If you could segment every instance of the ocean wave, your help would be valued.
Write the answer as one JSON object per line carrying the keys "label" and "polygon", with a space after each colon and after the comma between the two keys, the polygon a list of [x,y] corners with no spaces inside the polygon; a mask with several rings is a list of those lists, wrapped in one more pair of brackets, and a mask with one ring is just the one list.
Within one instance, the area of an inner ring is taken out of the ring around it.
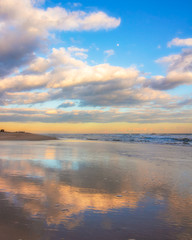
{"label": "ocean wave", "polygon": [[53,135],[61,139],[76,139],[90,141],[103,141],[120,142],[141,143],[149,143],[160,144],[181,145],[185,145],[192,146],[192,134],[57,134]]}

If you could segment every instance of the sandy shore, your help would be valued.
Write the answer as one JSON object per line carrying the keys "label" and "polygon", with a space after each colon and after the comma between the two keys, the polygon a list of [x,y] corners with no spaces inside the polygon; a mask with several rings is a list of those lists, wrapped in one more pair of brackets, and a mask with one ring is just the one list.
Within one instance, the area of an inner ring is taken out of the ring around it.
{"label": "sandy shore", "polygon": [[33,141],[50,140],[55,140],[58,138],[47,136],[36,134],[29,133],[23,132],[0,132],[0,141],[6,141],[11,140],[9,141],[22,140]]}
{"label": "sandy shore", "polygon": [[62,235],[67,240],[99,240],[118,240],[130,239],[155,240],[192,240],[192,163],[191,159],[192,153],[192,147],[168,145],[93,141],[67,139],[62,139],[55,141],[25,141],[21,142],[15,141],[0,141],[0,239],[11,240],[15,239],[40,240],[48,239],[53,240],[61,240]]}

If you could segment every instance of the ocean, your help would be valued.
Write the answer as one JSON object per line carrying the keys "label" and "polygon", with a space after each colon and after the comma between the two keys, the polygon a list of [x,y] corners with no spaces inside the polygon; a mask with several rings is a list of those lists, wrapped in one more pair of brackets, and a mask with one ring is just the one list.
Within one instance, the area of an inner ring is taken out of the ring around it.
{"label": "ocean", "polygon": [[192,146],[192,134],[51,134],[61,139],[77,139],[81,140],[98,141],[122,142],[135,143],[145,143],[162,144],[179,145],[188,146]]}

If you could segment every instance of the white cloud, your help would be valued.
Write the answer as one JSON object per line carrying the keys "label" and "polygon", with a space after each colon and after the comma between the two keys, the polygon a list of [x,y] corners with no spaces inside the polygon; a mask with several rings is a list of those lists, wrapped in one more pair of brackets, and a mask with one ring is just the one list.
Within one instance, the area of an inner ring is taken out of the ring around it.
{"label": "white cloud", "polygon": [[115,54],[115,51],[112,49],[108,50],[105,50],[104,53],[107,57],[109,57]]}
{"label": "white cloud", "polygon": [[[39,33],[39,35],[42,31],[46,31],[50,29],[58,30],[71,31],[78,30],[76,31],[89,30],[94,30],[115,28],[119,26],[121,20],[113,17],[109,17],[106,13],[100,11],[87,13],[83,11],[68,11],[65,9],[60,7],[48,8],[45,10],[37,8],[32,5],[30,0],[8,0],[6,1],[1,1],[0,9],[0,13],[1,17],[13,24],[14,23],[21,25],[27,29],[35,33]],[[14,7],[17,6],[17,8]]]}
{"label": "white cloud", "polygon": [[36,6],[43,5],[45,2],[45,0],[31,0],[32,5]]}
{"label": "white cloud", "polygon": [[[83,61],[75,58],[70,55],[72,54],[64,48],[57,49],[53,48],[51,53],[49,54],[47,58],[45,58],[39,57],[35,59],[32,62],[25,71],[25,72],[32,73],[43,73],[47,71],[51,71],[55,73],[53,74],[56,74],[56,70],[53,71],[53,68],[58,68],[58,67],[62,69],[62,68],[66,70],[66,68],[71,68],[73,69],[83,67],[86,65]],[[75,55],[78,52],[75,52],[75,54],[73,53]]]}
{"label": "white cloud", "polygon": [[88,58],[88,55],[82,52],[76,52],[74,55],[78,58],[83,59],[81,60],[86,59]]}
{"label": "white cloud", "polygon": [[[173,88],[182,84],[192,84],[192,53],[190,49],[184,51],[180,54],[172,55],[157,60],[156,62],[166,64],[168,68],[167,76],[155,76],[148,80],[146,78],[146,74],[138,71],[136,67],[127,67],[113,66],[107,63],[95,65],[89,65],[86,61],[88,54],[88,49],[73,46],[66,48],[53,49],[49,53],[46,45],[51,37],[50,31],[85,31],[116,28],[120,23],[120,19],[111,17],[103,12],[68,11],[60,7],[43,9],[37,7],[39,3],[43,4],[42,0],[34,0],[32,5],[31,0],[7,0],[0,2],[0,92],[0,104],[6,106],[13,104],[24,105],[48,102],[54,100],[58,100],[58,109],[24,109],[13,109],[0,108],[1,121],[28,121],[61,122],[76,122],[93,121],[100,122],[117,121],[140,122],[163,121],[171,118],[170,114],[161,110],[161,112],[148,110],[154,106],[160,109],[172,108],[176,106],[183,107],[183,105],[191,103],[191,99],[179,101],[162,90]],[[77,109],[84,106],[99,107],[124,108],[124,112],[116,111],[99,110],[81,111]],[[191,44],[189,39],[178,39],[173,41],[168,45],[172,46],[181,43],[188,47]],[[114,49],[108,49],[104,53],[107,58],[115,54]],[[73,111],[65,111],[62,108],[74,107],[78,108]],[[44,53],[40,55],[38,53],[39,50]],[[78,102],[79,106],[74,104]],[[173,115],[178,118],[177,114]],[[10,74],[14,72],[14,76]]]}
{"label": "white cloud", "polygon": [[176,60],[180,59],[180,55],[178,54],[174,54],[176,55],[171,55],[157,59],[155,62],[160,63],[165,63],[168,64],[166,63],[171,64],[173,62],[178,61]]}
{"label": "white cloud", "polygon": [[80,48],[72,46],[70,47],[67,48],[67,49],[70,53],[73,52],[88,52],[88,49]]}
{"label": "white cloud", "polygon": [[170,71],[185,72],[192,71],[192,49],[184,49],[180,54],[172,55],[170,55],[166,57],[161,58],[155,61],[158,63],[161,63],[169,65],[168,66],[168,70]]}
{"label": "white cloud", "polygon": [[105,57],[104,61],[107,62],[108,58],[114,55],[115,55],[115,51],[112,49],[108,49],[110,50],[106,50],[104,51]]}
{"label": "white cloud", "polygon": [[149,87],[149,86],[153,88],[153,89],[166,90],[174,88],[181,85],[192,85],[192,49],[183,49],[181,53],[179,54],[175,54],[164,57],[161,58],[156,60],[157,63],[160,63],[166,65],[168,70],[166,76],[155,76],[148,80],[144,85]]}
{"label": "white cloud", "polygon": [[167,46],[170,47],[175,46],[188,47],[192,46],[192,38],[182,39],[178,38],[174,38],[174,39],[169,42],[168,42]]}
{"label": "white cloud", "polygon": [[125,68],[120,67],[112,66],[108,64],[102,64],[94,66],[85,65],[81,68],[74,68],[68,69],[58,68],[56,72],[53,72],[53,79],[49,84],[48,86],[52,88],[61,88],[79,85],[84,85],[91,82],[93,83],[97,83],[111,81],[115,80],[119,81],[124,80],[124,84],[128,85],[132,85],[136,80],[138,76],[138,72],[136,69],[130,68],[125,69]]}
{"label": "white cloud", "polygon": [[34,60],[28,67],[27,71],[29,71],[35,73],[40,73],[45,72],[51,67],[51,63],[50,59],[46,59],[42,57],[39,57],[35,59]]}
{"label": "white cloud", "polygon": [[[0,70],[0,76],[11,74],[15,69],[26,65],[34,59],[34,52],[41,50],[45,50],[47,46],[47,39],[51,36],[50,31],[94,31],[103,29],[105,30],[115,28],[119,26],[121,20],[110,16],[103,12],[68,11],[64,8],[58,7],[44,9],[34,6],[30,0],[7,0],[5,1],[0,1],[0,63],[1,61]],[[80,57],[86,58],[86,55]]]}
{"label": "white cloud", "polygon": [[31,104],[45,102],[49,100],[50,94],[47,92],[17,92],[11,93],[13,92],[7,92],[6,94],[5,92],[4,100],[5,98],[4,103],[5,105],[14,104],[20,105]]}
{"label": "white cloud", "polygon": [[144,86],[146,87],[150,87],[157,90],[165,90],[172,89],[178,86],[183,85],[192,85],[192,72],[180,72],[170,71],[172,72],[168,72],[168,73],[165,77],[163,76],[155,76],[148,80],[150,81],[146,82],[145,82]]}
{"label": "white cloud", "polygon": [[77,2],[72,4],[74,5],[72,6],[77,7],[81,7],[83,5],[81,3]]}
{"label": "white cloud", "polygon": [[23,91],[35,89],[40,89],[46,86],[46,85],[50,78],[49,73],[46,73],[37,77],[37,75],[20,75],[12,77],[5,78],[0,81],[0,92],[9,91],[15,91],[15,92],[19,91]]}
{"label": "white cloud", "polygon": [[89,51],[87,50],[89,49],[79,48],[72,46],[73,47],[68,47],[67,49],[69,53],[78,58],[83,59],[81,60],[87,59],[88,55],[85,53]]}
{"label": "white cloud", "polygon": [[[58,49],[53,49],[47,58],[37,57],[24,72],[25,74],[21,73],[16,76],[8,77],[5,78],[0,81],[0,93],[8,93],[4,96],[7,100],[3,102],[7,104],[15,103],[16,99],[18,99],[18,104],[26,104],[46,101],[56,99],[69,99],[78,100],[81,105],[100,106],[123,106],[140,105],[146,102],[158,102],[163,100],[161,99],[169,99],[169,95],[149,88],[143,88],[142,86],[147,79],[141,75],[137,69],[132,67],[128,68],[124,68],[107,64],[103,64],[92,66],[81,60],[78,60],[70,54],[79,53],[83,53],[87,50],[73,47],[66,49],[62,48]],[[35,93],[31,94],[26,91],[42,89],[47,94],[41,94],[37,92],[37,96],[35,98]],[[48,93],[45,89],[49,89]],[[51,89],[55,89],[55,91],[51,91]]]}

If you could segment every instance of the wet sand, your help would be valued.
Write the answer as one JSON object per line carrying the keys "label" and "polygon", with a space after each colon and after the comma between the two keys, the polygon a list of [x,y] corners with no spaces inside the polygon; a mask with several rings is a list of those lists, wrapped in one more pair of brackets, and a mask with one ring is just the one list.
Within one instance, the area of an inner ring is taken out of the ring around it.
{"label": "wet sand", "polygon": [[15,141],[20,140],[18,141],[24,140],[29,141],[33,141],[50,140],[56,140],[56,138],[48,136],[41,135],[37,134],[28,133],[24,132],[0,132],[0,141],[10,141],[8,140],[13,141],[13,140]]}
{"label": "wet sand", "polygon": [[23,141],[21,145],[17,142],[1,141],[0,148],[1,153],[0,162],[0,233],[1,239],[10,240],[14,239],[41,240],[99,240],[126,240],[131,239],[140,240],[162,240],[183,239],[192,240],[192,148],[179,146],[168,146],[148,144],[137,144],[85,141],[59,141],[31,142]]}

